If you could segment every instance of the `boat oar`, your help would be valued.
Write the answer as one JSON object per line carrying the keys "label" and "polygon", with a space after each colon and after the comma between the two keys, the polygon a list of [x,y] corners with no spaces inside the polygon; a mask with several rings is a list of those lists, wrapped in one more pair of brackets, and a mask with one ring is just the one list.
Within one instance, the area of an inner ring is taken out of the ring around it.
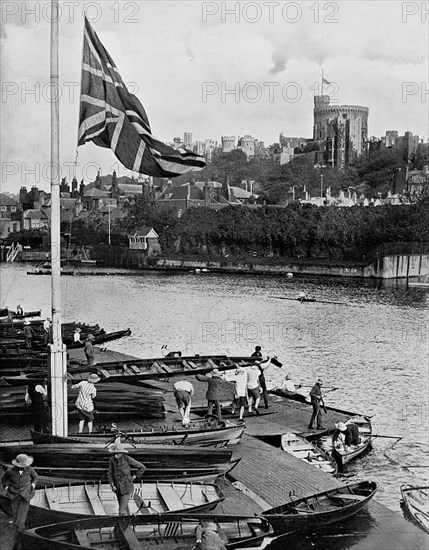
{"label": "boat oar", "polygon": [[398,441],[403,439],[404,437],[393,436],[383,435],[376,434],[372,434],[368,437],[384,438],[397,439]]}

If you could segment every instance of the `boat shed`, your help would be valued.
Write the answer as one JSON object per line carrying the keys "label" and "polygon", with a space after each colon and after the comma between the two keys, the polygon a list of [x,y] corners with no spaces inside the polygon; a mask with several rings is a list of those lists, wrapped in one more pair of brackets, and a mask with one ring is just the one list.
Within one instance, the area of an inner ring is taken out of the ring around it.
{"label": "boat shed", "polygon": [[141,250],[146,252],[148,256],[153,256],[158,254],[162,251],[159,242],[159,237],[155,230],[151,227],[142,227],[136,231],[133,235],[129,235],[129,248],[132,250]]}

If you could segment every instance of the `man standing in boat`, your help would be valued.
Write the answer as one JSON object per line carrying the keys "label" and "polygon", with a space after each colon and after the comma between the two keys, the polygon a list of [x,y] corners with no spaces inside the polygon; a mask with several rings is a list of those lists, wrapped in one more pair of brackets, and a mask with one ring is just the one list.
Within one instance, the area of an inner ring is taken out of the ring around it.
{"label": "man standing in boat", "polygon": [[13,466],[6,470],[2,478],[2,485],[11,501],[11,508],[13,515],[13,522],[17,529],[21,531],[25,531],[25,524],[29,509],[31,499],[34,497],[37,478],[37,474],[31,466],[33,462],[33,458],[25,454],[19,454],[12,461]]}
{"label": "man standing in boat", "polygon": [[[129,504],[130,497],[134,490],[134,481],[137,477],[141,477],[146,469],[144,465],[128,455],[127,449],[120,443],[115,443],[109,447],[109,452],[114,453],[114,456],[110,458],[109,465],[108,477],[112,490],[116,495],[119,505],[119,516],[130,515]],[[131,474],[131,468],[138,468],[136,475]]]}
{"label": "man standing in boat", "polygon": [[324,429],[321,419],[321,408],[323,404],[323,400],[322,391],[323,379],[319,378],[316,383],[313,387],[310,392],[311,403],[313,407],[313,411],[310,422],[308,428],[314,431],[314,422],[316,421],[317,426],[317,430]]}

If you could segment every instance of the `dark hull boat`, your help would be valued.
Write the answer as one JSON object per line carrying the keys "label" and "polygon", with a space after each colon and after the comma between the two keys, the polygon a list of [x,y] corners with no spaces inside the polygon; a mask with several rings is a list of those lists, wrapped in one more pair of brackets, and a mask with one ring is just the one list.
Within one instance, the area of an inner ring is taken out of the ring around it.
{"label": "dark hull boat", "polygon": [[359,436],[360,442],[357,446],[346,447],[339,442],[338,438],[339,432],[334,433],[332,444],[332,454],[333,456],[340,466],[343,466],[363,453],[370,446],[372,429],[370,418],[365,416],[354,416],[345,422],[346,425],[350,423],[356,424],[359,429]]}
{"label": "dark hull boat", "polygon": [[[100,422],[111,420],[115,421],[134,418],[161,419],[165,417],[163,390],[155,388],[150,388],[117,384],[119,385],[103,384],[97,384],[96,412],[95,421]],[[26,384],[20,387],[0,387],[0,415],[12,422],[31,418],[31,410],[24,400],[26,388],[28,384],[28,378]],[[69,390],[68,395],[68,416],[72,419],[77,415],[74,404],[77,396],[77,390]]]}
{"label": "dark hull boat", "polygon": [[295,531],[315,528],[343,520],[355,514],[364,507],[374,495],[377,489],[377,483],[364,481],[355,484],[347,485],[294,501],[285,504],[265,511],[262,514],[272,525],[276,534],[286,533]]}
{"label": "dark hull boat", "polygon": [[408,485],[401,485],[402,505],[408,516],[427,533],[429,534],[429,486],[416,487],[408,484]]}
{"label": "dark hull boat", "polygon": [[33,443],[102,442],[106,443],[116,436],[120,436],[124,440],[130,441],[134,444],[165,444],[169,443],[178,444],[190,444],[194,445],[225,442],[230,445],[239,443],[242,437],[245,427],[236,425],[230,422],[225,422],[225,426],[211,428],[207,426],[205,421],[193,421],[188,428],[173,429],[172,427],[154,429],[151,431],[126,431],[123,433],[111,431],[75,434],[70,434],[68,438],[63,438],[62,437],[31,431]]}
{"label": "dark hull boat", "polygon": [[313,466],[327,473],[336,474],[338,470],[338,467],[336,462],[331,455],[316,445],[308,441],[304,438],[293,433],[285,433],[281,439],[281,446],[284,451],[299,459],[304,461]]}
{"label": "dark hull boat", "polygon": [[6,323],[11,320],[10,319],[9,315],[11,314],[13,320],[20,320],[25,318],[34,317],[39,317],[41,314],[41,310],[37,310],[33,311],[24,312],[21,314],[16,313],[18,312],[9,312],[4,315],[0,316],[0,323]]}
{"label": "dark hull boat", "polygon": [[[34,445],[27,441],[21,442],[13,441],[0,444],[0,461],[2,465],[10,466],[11,460],[21,453],[27,454],[34,457],[38,473],[46,477],[80,481],[101,481],[105,479],[110,459],[112,455],[104,443],[96,444],[75,443],[74,445],[54,444],[42,444]],[[129,449],[131,456],[145,465],[147,469],[144,474],[144,481],[180,479],[184,475],[194,476],[215,474],[222,475],[234,467],[237,462],[231,462],[232,451],[228,449],[196,446],[152,445],[142,445],[135,447],[124,443]]]}
{"label": "dark hull boat", "polygon": [[[96,516],[117,516],[119,507],[117,498],[109,484],[90,484],[70,484],[63,486],[54,485],[36,489],[35,495],[31,502],[26,524],[27,528],[42,525],[90,518]],[[136,483],[130,498],[129,506],[131,514],[153,515],[162,514],[197,512],[213,510],[225,497],[217,485],[202,483],[184,483],[158,482],[156,483]],[[11,501],[5,496],[0,494],[0,507],[6,513],[12,516]]]}
{"label": "dark hull boat", "polygon": [[[115,340],[131,335],[131,329],[124,330],[108,333],[94,337],[93,344],[96,345],[102,344],[106,342]],[[68,349],[72,349],[82,347],[84,346],[84,342],[76,343],[71,338],[69,339],[66,338],[64,341]]]}
{"label": "dark hull boat", "polygon": [[224,542],[226,549],[231,550],[239,548],[259,548],[263,543],[265,538],[273,533],[266,519],[255,517],[235,517],[213,514],[195,515],[173,514],[175,515],[153,517],[148,515],[142,516],[115,518],[100,518],[62,523],[40,527],[20,533],[20,540],[24,550],[61,550],[103,548],[103,550],[144,550],[148,549],[171,550],[192,550],[196,543],[195,529],[204,521],[213,521],[216,525],[217,531]]}
{"label": "dark hull boat", "polygon": [[270,390],[269,389],[269,393],[275,395],[289,399],[305,403],[309,403],[310,401],[308,394],[306,395],[303,394],[298,392],[292,393],[280,388],[274,388]]}

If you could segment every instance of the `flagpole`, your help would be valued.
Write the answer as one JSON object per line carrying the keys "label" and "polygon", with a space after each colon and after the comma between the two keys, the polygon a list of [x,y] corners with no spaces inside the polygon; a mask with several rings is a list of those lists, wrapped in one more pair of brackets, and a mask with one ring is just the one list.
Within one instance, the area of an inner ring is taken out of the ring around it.
{"label": "flagpole", "polygon": [[321,94],[319,95],[323,96],[323,83],[324,79],[323,68],[322,66],[322,73],[321,88]]}
{"label": "flagpole", "polygon": [[51,0],[50,82],[52,95],[51,102],[51,151],[50,168],[51,190],[51,285],[52,307],[52,343],[50,347],[49,361],[50,367],[52,435],[67,436],[67,395],[66,372],[66,349],[62,342],[61,303],[61,251],[60,228],[60,173],[59,150],[59,19],[59,0]]}

